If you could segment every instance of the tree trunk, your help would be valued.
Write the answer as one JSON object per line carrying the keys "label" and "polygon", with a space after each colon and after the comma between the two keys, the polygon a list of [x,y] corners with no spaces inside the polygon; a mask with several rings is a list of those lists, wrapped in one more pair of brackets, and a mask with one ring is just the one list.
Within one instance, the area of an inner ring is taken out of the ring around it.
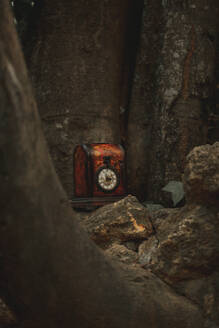
{"label": "tree trunk", "polygon": [[[135,176],[147,194],[148,199],[162,201],[161,188],[171,180],[180,180],[184,169],[186,155],[195,146],[207,143],[208,116],[212,101],[215,70],[215,56],[218,33],[218,13],[219,5],[217,0],[177,1],[166,0],[156,2],[159,20],[154,22],[151,29],[150,23],[153,19],[155,6],[154,1],[145,1],[145,12],[143,26],[142,40],[137,67],[130,116],[136,119],[129,122],[129,148],[131,153],[134,147],[133,140],[137,142],[136,149],[137,153],[136,160],[132,159],[129,163],[133,176],[131,180],[132,186]],[[143,191],[140,187],[136,192],[140,197]],[[139,160],[141,152],[145,158]],[[139,101],[141,93],[144,101]],[[146,74],[147,78],[142,79]],[[138,133],[136,131],[139,124]]]}
{"label": "tree trunk", "polygon": [[39,19],[37,40],[30,61],[30,69],[32,74],[40,115],[43,121],[44,131],[57,172],[69,197],[72,197],[73,188],[72,183],[73,179],[72,172],[72,154],[76,144],[101,142],[120,143],[119,105],[121,84],[121,70],[123,57],[127,9],[129,1],[119,1],[115,0],[105,1],[92,0],[88,2],[84,0],[80,1],[57,1],[45,0],[41,10],[41,15]]}
{"label": "tree trunk", "polygon": [[176,327],[180,328],[203,327],[203,323],[199,310],[183,297],[175,295],[166,285],[148,273],[143,281],[130,274],[129,283],[126,279],[129,273],[120,270],[106,258],[89,239],[87,235],[80,227],[74,214],[68,204],[67,198],[52,166],[43,136],[39,119],[16,36],[7,0],[1,0],[0,5],[0,110],[1,120],[0,141],[1,157],[0,176],[1,196],[0,238],[1,268],[0,273],[1,293],[20,319],[22,327],[48,328],[63,327],[122,328],[142,328],[146,326],[153,328],[167,328]]}
{"label": "tree trunk", "polygon": [[149,158],[152,140],[151,136],[152,126],[153,103],[156,90],[155,87],[155,73],[157,68],[158,56],[161,46],[162,10],[161,1],[144,1],[144,4],[140,37],[140,41],[138,47],[136,64],[130,102],[129,107],[128,114],[127,137],[126,141],[127,157],[128,189],[132,194],[137,195],[140,200],[144,200],[148,197],[146,193],[147,189],[148,173],[150,162]]}

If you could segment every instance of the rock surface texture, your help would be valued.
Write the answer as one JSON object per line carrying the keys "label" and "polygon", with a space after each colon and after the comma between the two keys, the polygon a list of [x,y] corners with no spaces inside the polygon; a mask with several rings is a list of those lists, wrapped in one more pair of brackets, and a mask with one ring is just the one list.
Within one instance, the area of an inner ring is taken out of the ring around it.
{"label": "rock surface texture", "polygon": [[93,240],[99,245],[103,247],[108,243],[117,242],[124,242],[133,240],[138,241],[143,240],[147,238],[153,234],[153,229],[152,224],[150,220],[150,214],[148,210],[142,205],[138,201],[136,197],[130,195],[122,200],[113,204],[107,205],[101,208],[94,212],[94,214],[86,218],[83,222],[83,224]]}
{"label": "rock surface texture", "polygon": [[188,163],[185,170],[184,175],[184,186],[185,184],[187,202],[208,205],[212,205],[219,206],[219,142],[217,142],[211,146],[207,145],[199,147],[195,147],[192,152],[188,155],[187,159]]}
{"label": "rock surface texture", "polygon": [[[219,182],[219,142],[212,145],[207,145],[194,148],[187,158],[187,163],[183,179],[186,193],[186,205],[181,208],[163,208],[155,211],[151,211],[138,202],[137,197],[130,195],[116,203],[105,206],[96,210],[90,214],[86,213],[79,214],[78,218],[92,239],[104,252],[106,256],[114,260],[116,265],[121,267],[122,276],[134,289],[145,290],[146,295],[142,294],[142,298],[148,297],[153,300],[152,295],[156,295],[156,301],[151,305],[152,309],[158,309],[160,314],[155,323],[155,327],[162,327],[162,320],[171,308],[175,314],[178,308],[185,314],[189,321],[184,325],[180,315],[177,327],[192,327],[219,328],[219,223],[219,204],[218,200]],[[0,302],[0,327],[14,326],[13,316]],[[176,327],[177,323],[174,314],[170,323],[170,327]],[[202,322],[203,316],[205,322],[203,327]],[[143,287],[150,285],[149,289]]]}
{"label": "rock surface texture", "polygon": [[170,293],[183,295],[198,307],[202,312],[205,318],[205,327],[219,327],[219,238],[219,147],[219,142],[212,145],[207,145],[194,148],[187,157],[187,162],[183,179],[187,202],[184,207],[169,209],[164,208],[151,212],[139,203],[136,197],[130,195],[124,199],[116,203],[102,207],[83,220],[83,224],[93,240],[105,250],[106,255],[112,257],[118,262],[137,273],[137,279],[143,283],[146,275],[150,275],[150,283],[160,281],[161,285],[169,285]]}

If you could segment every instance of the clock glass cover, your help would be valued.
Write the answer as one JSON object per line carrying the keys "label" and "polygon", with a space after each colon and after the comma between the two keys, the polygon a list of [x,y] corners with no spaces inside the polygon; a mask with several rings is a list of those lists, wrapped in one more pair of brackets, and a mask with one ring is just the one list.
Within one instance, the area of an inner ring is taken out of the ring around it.
{"label": "clock glass cover", "polygon": [[118,177],[114,169],[110,168],[101,168],[97,174],[97,182],[100,188],[104,191],[111,191],[115,189],[118,185]]}

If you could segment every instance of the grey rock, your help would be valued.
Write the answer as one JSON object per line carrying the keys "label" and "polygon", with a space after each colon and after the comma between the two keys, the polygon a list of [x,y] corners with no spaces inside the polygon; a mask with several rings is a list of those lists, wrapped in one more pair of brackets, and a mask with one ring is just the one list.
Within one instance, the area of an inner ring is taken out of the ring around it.
{"label": "grey rock", "polygon": [[207,208],[203,206],[189,207],[188,206],[181,209],[165,212],[169,215],[157,225],[156,236],[159,242],[159,245],[156,252],[153,251],[153,246],[146,252],[151,252],[151,257],[150,262],[145,266],[149,268],[161,278],[171,284],[181,281],[191,279],[197,279],[204,276],[209,273],[219,269],[219,241],[218,237],[219,233],[219,226],[218,224],[219,216],[218,212],[211,211]]}
{"label": "grey rock", "polygon": [[186,194],[186,199],[188,203],[206,204],[213,205],[219,207],[219,142],[217,142],[212,145],[206,145],[194,148],[187,157],[187,164],[185,169],[183,178],[184,186]]}
{"label": "grey rock", "polygon": [[183,183],[179,181],[170,181],[162,190],[171,194],[171,197],[173,204],[174,207],[179,203],[182,201],[185,196],[184,188],[183,187]]}

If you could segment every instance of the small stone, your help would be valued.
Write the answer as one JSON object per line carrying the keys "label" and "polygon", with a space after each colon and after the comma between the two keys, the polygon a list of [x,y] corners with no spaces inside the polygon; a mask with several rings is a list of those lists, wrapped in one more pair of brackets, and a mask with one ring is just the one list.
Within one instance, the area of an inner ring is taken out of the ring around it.
{"label": "small stone", "polygon": [[174,207],[178,204],[184,199],[185,195],[184,189],[183,187],[183,183],[180,181],[170,181],[166,186],[162,188],[162,191],[169,193],[171,197],[172,203],[172,204]]}

